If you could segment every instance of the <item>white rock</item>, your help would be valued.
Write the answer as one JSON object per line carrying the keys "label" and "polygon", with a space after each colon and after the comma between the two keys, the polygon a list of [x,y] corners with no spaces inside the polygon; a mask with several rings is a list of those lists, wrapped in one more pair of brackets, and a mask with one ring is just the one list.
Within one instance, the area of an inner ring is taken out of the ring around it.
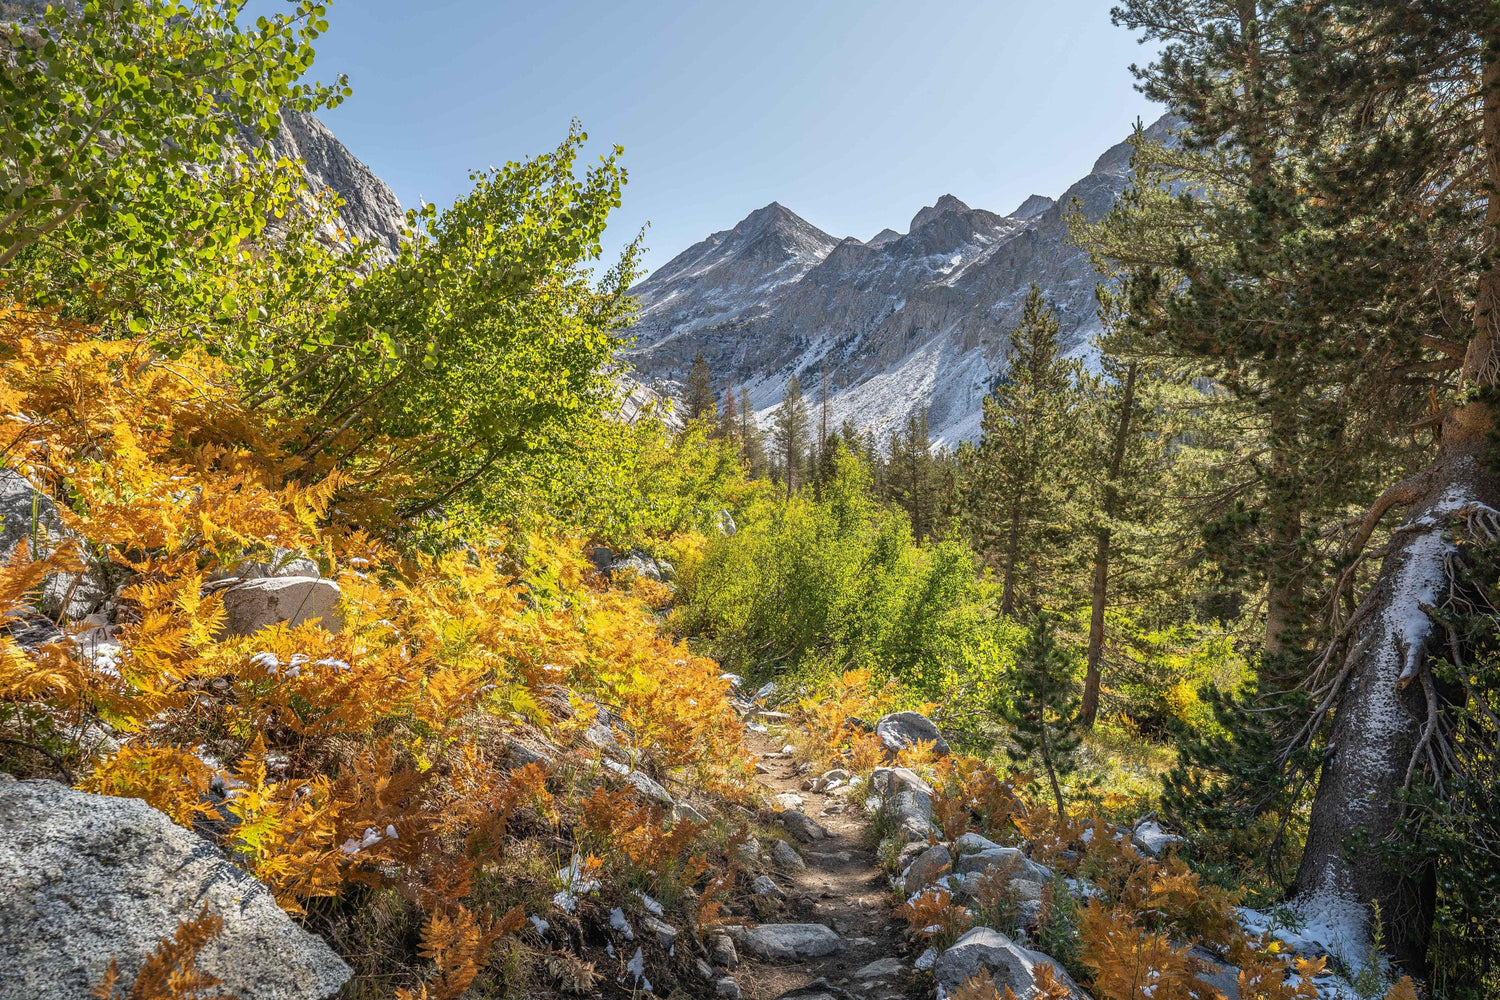
{"label": "white rock", "polygon": [[885,748],[893,753],[914,745],[919,741],[932,743],[935,755],[944,756],[949,755],[949,747],[934,723],[926,717],[916,712],[900,712],[887,715],[878,720],[875,727],[875,733]]}
{"label": "white rock", "polygon": [[1165,830],[1160,824],[1153,820],[1147,820],[1138,823],[1131,832],[1132,843],[1153,858],[1159,858],[1172,845],[1182,843],[1182,838]]}
{"label": "white rock", "polygon": [[752,890],[756,895],[765,896],[773,896],[777,898],[784,898],[785,894],[773,880],[765,875],[758,875],[752,883]]}
{"label": "white rock", "polygon": [[133,980],[143,959],[204,905],[224,921],[224,929],[199,952],[197,967],[223,981],[223,991],[248,1000],[316,1000],[333,995],[351,975],[350,969],[320,938],[302,929],[286,915],[263,884],[225,859],[218,849],[139,800],[87,794],[48,780],[0,782],[0,969],[0,999],[11,1000],[75,1000],[89,995],[114,957],[127,984]]}
{"label": "white rock", "polygon": [[822,924],[763,924],[754,928],[731,926],[726,929],[737,945],[761,957],[777,961],[794,961],[801,958],[820,957],[837,953],[844,949],[844,943],[834,931]]}
{"label": "white rock", "polygon": [[284,623],[294,626],[317,618],[325,629],[336,634],[342,630],[343,621],[339,608],[342,593],[335,582],[312,577],[275,577],[244,581],[221,591],[226,617],[224,634],[249,636],[268,626]]}

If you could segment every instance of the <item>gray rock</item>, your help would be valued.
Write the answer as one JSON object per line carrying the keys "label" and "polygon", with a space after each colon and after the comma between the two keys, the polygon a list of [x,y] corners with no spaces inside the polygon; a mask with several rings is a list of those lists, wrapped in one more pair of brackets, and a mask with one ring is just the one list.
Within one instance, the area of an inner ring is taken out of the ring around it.
{"label": "gray rock", "polygon": [[809,843],[825,839],[829,835],[827,830],[806,814],[796,810],[787,810],[776,814],[777,819],[784,825],[787,830],[804,843]]}
{"label": "gray rock", "polygon": [[711,934],[709,945],[710,958],[718,967],[732,970],[738,966],[738,954],[733,940],[728,934],[720,932]]}
{"label": "gray rock", "polygon": [[269,560],[245,560],[228,567],[221,568],[208,576],[208,581],[218,581],[233,578],[243,580],[294,576],[321,577],[321,571],[316,561],[302,553],[290,549],[276,548]]}
{"label": "gray rock", "polygon": [[1189,955],[1203,963],[1205,967],[1197,976],[1221,992],[1226,1000],[1240,1000],[1238,985],[1239,968],[1229,964],[1207,949],[1199,945],[1195,945],[1189,950]]}
{"label": "gray rock", "polygon": [[954,868],[959,874],[984,873],[995,867],[1013,864],[1017,866],[1014,878],[1044,884],[1052,875],[1050,870],[1026,857],[1018,848],[997,847],[977,853],[959,856]]}
{"label": "gray rock", "polygon": [[678,929],[652,915],[648,914],[641,917],[641,926],[656,937],[660,944],[665,948],[670,947],[678,933]]}
{"label": "gray rock", "polygon": [[277,577],[244,581],[225,588],[222,593],[227,619],[224,628],[225,634],[249,636],[268,626],[284,623],[294,626],[310,619],[320,619],[323,627],[334,634],[342,630],[343,622],[339,609],[341,590],[333,581],[310,577]]}
{"label": "gray rock", "polygon": [[972,831],[962,835],[953,842],[955,852],[959,854],[966,854],[977,853],[988,850],[999,849],[1001,845]]}
{"label": "gray rock", "polygon": [[117,959],[124,983],[131,983],[144,958],[186,918],[194,917],[204,904],[225,921],[222,933],[208,942],[197,958],[198,967],[223,981],[223,991],[246,1000],[315,1000],[333,995],[352,972],[322,940],[294,924],[262,883],[226,860],[213,846],[139,800],[86,794],[46,780],[0,783],[0,949],[6,974],[0,978],[0,1000],[79,1000],[102,978],[111,958]]}
{"label": "gray rock", "polygon": [[884,767],[873,770],[870,782],[877,794],[887,798],[904,791],[912,791],[921,793],[930,799],[934,791],[927,782],[910,769],[902,767]]}
{"label": "gray rock", "polygon": [[773,801],[778,808],[784,810],[800,810],[806,802],[801,796],[788,792],[783,792],[773,797]]}
{"label": "gray rock", "polygon": [[[515,738],[505,738],[505,745],[509,754],[511,763],[516,767],[523,767],[534,762],[549,767],[557,752],[557,748],[546,744],[539,746],[532,743],[523,742]],[[534,742],[541,743],[540,739]]]}
{"label": "gray rock", "polygon": [[717,980],[715,984],[715,991],[717,996],[725,997],[729,1000],[738,1000],[741,996],[741,990],[736,980],[732,977],[725,976]]}
{"label": "gray rock", "polygon": [[629,554],[613,560],[609,566],[609,573],[613,575],[627,573],[658,582],[669,582],[675,578],[675,569],[668,561],[655,559],[646,553],[639,550],[632,550]]}
{"label": "gray rock", "polygon": [[[59,573],[49,576],[42,589],[38,607],[43,616],[56,620],[64,610],[69,619],[81,619],[102,603],[107,595],[103,577],[89,559],[86,544],[64,526],[57,506],[49,496],[33,487],[27,479],[10,469],[0,469],[0,563],[7,562],[22,542],[26,542],[32,558],[42,557],[72,542],[86,566],[80,573]],[[33,641],[50,641],[51,635],[37,635]],[[27,645],[32,642],[18,636],[18,640]]]}
{"label": "gray rock", "polygon": [[856,996],[841,988],[831,985],[826,978],[820,978],[805,985],[783,993],[775,1000],[857,1000]]}
{"label": "gray rock", "polygon": [[836,768],[823,773],[814,783],[813,790],[820,792],[828,789],[836,783],[847,783],[852,776],[850,772],[841,768]]}
{"label": "gray rock", "polygon": [[949,755],[949,747],[934,723],[926,717],[916,712],[899,712],[884,716],[876,723],[875,730],[876,735],[887,750],[893,753],[915,744],[919,741],[934,743],[934,752],[939,756]]}
{"label": "gray rock", "polygon": [[768,875],[758,875],[752,883],[752,889],[755,894],[761,896],[772,896],[776,898],[785,898],[785,893]]}
{"label": "gray rock", "polygon": [[905,871],[903,885],[905,892],[909,895],[926,888],[948,872],[952,866],[952,858],[947,848],[940,844],[929,848],[917,857]]}
{"label": "gray rock", "polygon": [[717,974],[711,965],[700,957],[694,960],[694,970],[702,980],[709,982],[713,982]]}
{"label": "gray rock", "polygon": [[1072,981],[1060,964],[1044,954],[1032,951],[1014,943],[1005,935],[988,927],[976,927],[965,934],[951,947],[938,957],[933,967],[934,978],[951,994],[965,981],[985,970],[990,973],[998,990],[1008,985],[1018,997],[1030,997],[1035,985],[1034,969],[1038,963],[1051,963],[1055,968],[1057,981],[1068,987],[1079,1000],[1087,1000],[1087,996]]}
{"label": "gray rock", "polygon": [[854,978],[862,980],[872,980],[898,977],[905,969],[901,961],[894,957],[887,957],[872,962],[858,970],[854,974]]}
{"label": "gray rock", "polygon": [[844,949],[844,943],[833,930],[823,924],[764,924],[753,928],[731,926],[726,929],[739,947],[763,958],[775,961],[793,961],[804,958],[820,957],[838,953]]}
{"label": "gray rock", "polygon": [[783,840],[775,840],[772,853],[774,862],[784,868],[797,870],[804,869],[806,864],[798,852]]}
{"label": "gray rock", "polygon": [[668,809],[675,808],[676,803],[664,787],[642,771],[632,770],[626,765],[606,757],[603,762],[607,769],[621,776],[643,797]]}
{"label": "gray rock", "polygon": [[605,756],[617,762],[624,762],[628,760],[628,755],[620,743],[612,727],[597,718],[581,735],[581,740],[598,750]]}

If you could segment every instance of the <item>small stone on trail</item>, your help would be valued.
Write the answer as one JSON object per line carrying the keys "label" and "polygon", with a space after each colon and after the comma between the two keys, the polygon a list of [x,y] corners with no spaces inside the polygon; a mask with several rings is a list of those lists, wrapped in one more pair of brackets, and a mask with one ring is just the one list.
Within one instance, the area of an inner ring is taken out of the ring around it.
{"label": "small stone on trail", "polygon": [[774,844],[772,853],[774,862],[783,867],[794,869],[802,869],[807,866],[797,851],[784,841],[776,840]]}
{"label": "small stone on trail", "polygon": [[722,932],[713,934],[709,946],[710,956],[713,962],[719,967],[732,970],[738,966],[738,955],[732,937]]}
{"label": "small stone on trail", "polygon": [[894,957],[888,957],[874,961],[855,972],[854,977],[858,979],[866,980],[895,977],[900,975],[904,968],[900,960]]}
{"label": "small stone on trail", "polygon": [[763,924],[755,928],[731,927],[725,928],[739,945],[764,958],[783,961],[794,961],[800,958],[822,957],[844,951],[845,944],[833,930],[823,924],[803,923],[799,924]]}
{"label": "small stone on trail", "polygon": [[794,809],[789,809],[778,814],[776,818],[784,825],[789,832],[805,843],[813,842],[825,839],[829,836],[828,831],[810,817],[803,813]]}
{"label": "small stone on trail", "polygon": [[718,980],[715,985],[716,995],[734,1000],[738,1000],[741,996],[740,988],[737,982],[734,978],[726,976]]}
{"label": "small stone on trail", "polygon": [[752,884],[752,889],[756,895],[765,896],[772,896],[778,898],[785,898],[785,894],[772,879],[765,875],[761,875],[756,877]]}
{"label": "small stone on trail", "polygon": [[806,801],[800,796],[793,793],[785,792],[775,795],[773,800],[777,807],[783,810],[800,810]]}

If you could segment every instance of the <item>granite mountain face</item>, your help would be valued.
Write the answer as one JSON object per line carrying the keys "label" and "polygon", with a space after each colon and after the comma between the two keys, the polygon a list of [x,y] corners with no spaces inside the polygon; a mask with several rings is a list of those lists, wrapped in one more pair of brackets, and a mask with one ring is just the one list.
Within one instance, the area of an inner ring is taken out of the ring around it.
{"label": "granite mountain face", "polygon": [[[1029,284],[1037,281],[1057,310],[1065,349],[1080,354],[1097,328],[1096,274],[1083,252],[1069,242],[1066,215],[1075,198],[1086,217],[1096,219],[1108,210],[1128,182],[1131,147],[1122,141],[1100,156],[1090,173],[1055,199],[1034,194],[1006,216],[971,207],[949,194],[917,213],[904,234],[888,229],[867,241],[829,236],[777,202],[753,212],[731,230],[716,233],[675,257],[634,288],[640,304],[634,345],[622,352],[639,379],[666,395],[678,395],[696,354],[704,354],[721,395],[727,382],[746,386],[761,417],[779,402],[788,379],[795,373],[813,402],[826,390],[834,427],[846,420],[883,436],[925,408],[934,440],[949,445],[978,436],[982,399],[1005,370],[1009,349],[1007,332],[1016,325]],[[1146,130],[1152,138],[1166,137],[1172,122],[1164,118]]]}

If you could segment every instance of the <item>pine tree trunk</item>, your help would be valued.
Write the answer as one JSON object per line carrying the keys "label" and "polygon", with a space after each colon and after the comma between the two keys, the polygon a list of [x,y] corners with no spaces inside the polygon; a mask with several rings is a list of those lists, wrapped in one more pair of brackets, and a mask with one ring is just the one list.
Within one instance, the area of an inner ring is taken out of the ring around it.
{"label": "pine tree trunk", "polygon": [[[1437,460],[1430,471],[1424,496],[1412,507],[1398,545],[1385,559],[1378,581],[1360,609],[1365,614],[1346,661],[1348,670],[1312,812],[1308,837],[1294,891],[1296,906],[1308,918],[1310,930],[1343,939],[1323,941],[1343,960],[1359,967],[1370,939],[1370,902],[1379,901],[1385,934],[1396,958],[1409,970],[1422,971],[1433,915],[1433,885],[1431,872],[1407,873],[1384,864],[1374,844],[1399,832],[1400,808],[1397,804],[1426,713],[1423,685],[1410,682],[1424,668],[1432,627],[1420,604],[1440,602],[1448,584],[1446,558],[1454,543],[1442,537],[1455,513],[1479,505],[1500,509],[1500,480],[1485,470],[1484,457],[1496,425],[1491,408],[1474,397],[1444,415]],[[1489,192],[1486,219],[1488,266],[1479,278],[1473,329],[1467,344],[1462,374],[1467,389],[1490,388],[1500,382],[1500,264],[1494,257],[1500,241],[1500,109],[1500,47],[1490,44],[1482,50],[1483,132]]]}
{"label": "pine tree trunk", "polygon": [[1019,504],[1015,505],[1011,515],[1006,548],[1002,587],[1001,612],[1008,616],[1013,615],[1015,603],[1015,578],[1019,552],[1022,515]]}
{"label": "pine tree trunk", "polygon": [[1139,368],[1136,361],[1128,365],[1121,398],[1120,413],[1110,458],[1103,504],[1106,523],[1096,532],[1096,552],[1091,603],[1090,631],[1087,649],[1087,666],[1079,714],[1079,724],[1086,729],[1092,729],[1097,717],[1102,677],[1101,667],[1104,638],[1104,618],[1107,601],[1108,577],[1111,546],[1111,530],[1108,523],[1118,514],[1119,501],[1118,482],[1127,445],[1134,405],[1134,397]]}

